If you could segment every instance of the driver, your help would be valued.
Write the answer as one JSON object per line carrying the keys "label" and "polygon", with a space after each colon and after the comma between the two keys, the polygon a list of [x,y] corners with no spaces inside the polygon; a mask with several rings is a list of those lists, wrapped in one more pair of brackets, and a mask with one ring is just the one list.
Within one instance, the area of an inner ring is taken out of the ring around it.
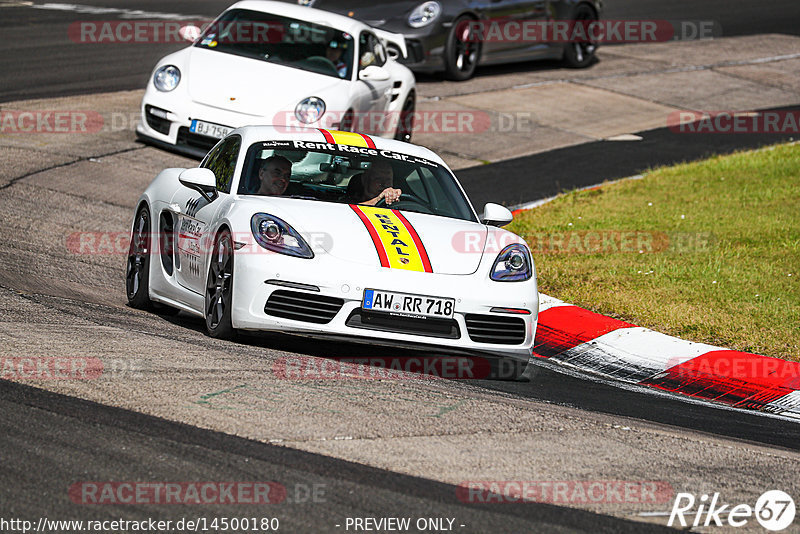
{"label": "driver", "polygon": [[401,189],[392,187],[393,179],[393,170],[390,164],[386,160],[379,159],[372,161],[370,168],[366,170],[362,176],[362,191],[363,195],[361,199],[356,199],[356,203],[375,206],[382,198],[388,206],[399,199],[402,193]]}
{"label": "driver", "polygon": [[262,161],[258,175],[260,182],[260,186],[256,194],[263,195],[283,195],[288,186],[291,174],[291,161],[284,157],[279,155],[274,155]]}
{"label": "driver", "polygon": [[344,50],[346,43],[340,43],[335,40],[331,40],[326,51],[326,58],[331,61],[334,65],[340,78],[347,78],[347,65],[343,58]]}

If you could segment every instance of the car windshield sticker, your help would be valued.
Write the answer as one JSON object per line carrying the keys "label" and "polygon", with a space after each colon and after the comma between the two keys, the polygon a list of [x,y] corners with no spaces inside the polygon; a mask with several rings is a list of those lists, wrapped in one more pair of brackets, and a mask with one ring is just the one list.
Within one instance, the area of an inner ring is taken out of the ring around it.
{"label": "car windshield sticker", "polygon": [[[292,141],[292,147],[296,149],[309,150],[324,152],[341,153],[368,156],[379,156],[388,159],[404,162],[415,163],[435,168],[440,166],[437,163],[420,157],[413,156],[384,149],[377,149],[368,136],[361,134],[353,134],[349,132],[337,132],[344,133],[354,136],[352,140],[348,139],[349,143],[345,144],[340,137],[334,138],[332,135],[327,142]],[[364,138],[360,144],[357,144],[356,137],[360,138]]]}
{"label": "car windshield sticker", "polygon": [[350,206],[366,227],[374,243],[382,267],[432,273],[432,268],[426,250],[416,231],[410,223],[399,211],[389,209],[355,205]]}
{"label": "car windshield sticker", "polygon": [[320,129],[320,131],[323,135],[328,143],[343,145],[357,146],[375,149],[375,144],[369,136],[359,133]]}

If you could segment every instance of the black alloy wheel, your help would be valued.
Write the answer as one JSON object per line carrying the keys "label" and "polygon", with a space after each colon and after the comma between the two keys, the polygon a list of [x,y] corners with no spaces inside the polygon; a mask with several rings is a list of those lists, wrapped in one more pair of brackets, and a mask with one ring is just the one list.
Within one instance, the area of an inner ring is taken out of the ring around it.
{"label": "black alloy wheel", "polygon": [[474,75],[480,55],[481,47],[481,42],[473,37],[469,23],[475,20],[467,15],[462,15],[455,20],[448,35],[445,48],[445,63],[446,75],[448,79],[458,81],[467,80]]}
{"label": "black alloy wheel", "polygon": [[207,280],[205,296],[205,312],[206,324],[209,335],[216,338],[232,338],[234,333],[231,319],[234,264],[233,243],[229,230],[223,230],[216,236]]}
{"label": "black alloy wheel", "polygon": [[[569,67],[576,68],[584,68],[592,64],[596,58],[597,43],[589,40],[584,40],[567,43],[564,54],[564,60]],[[584,25],[587,31],[591,23],[597,21],[598,17],[593,8],[586,4],[580,4],[575,10],[573,18],[574,23]]]}

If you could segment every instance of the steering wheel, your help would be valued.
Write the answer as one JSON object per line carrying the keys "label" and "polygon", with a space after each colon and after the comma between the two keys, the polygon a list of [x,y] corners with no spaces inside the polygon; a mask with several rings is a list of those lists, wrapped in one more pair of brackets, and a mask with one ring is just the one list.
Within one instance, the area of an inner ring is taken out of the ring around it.
{"label": "steering wheel", "polygon": [[[322,56],[310,56],[297,63],[303,64],[312,68],[317,67],[323,70],[334,74],[338,76],[338,70],[333,62],[326,57]],[[320,72],[319,70],[316,72]]]}
{"label": "steering wheel", "polygon": [[385,198],[381,198],[375,205],[377,207],[382,207],[392,209],[398,209],[396,205],[406,202],[421,206],[426,211],[421,211],[424,213],[432,214],[434,213],[427,203],[415,195],[408,193],[402,193],[398,200],[389,205],[386,204]]}

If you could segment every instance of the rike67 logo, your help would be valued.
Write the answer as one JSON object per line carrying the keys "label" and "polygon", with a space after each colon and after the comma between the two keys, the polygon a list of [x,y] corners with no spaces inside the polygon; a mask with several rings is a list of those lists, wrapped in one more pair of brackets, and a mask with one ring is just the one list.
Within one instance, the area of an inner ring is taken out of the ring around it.
{"label": "rike67 logo", "polygon": [[691,493],[677,493],[667,526],[695,527],[702,526],[707,527],[711,526],[742,527],[746,525],[754,518],[765,529],[772,531],[782,531],[793,523],[796,511],[795,504],[791,496],[781,490],[770,490],[762,494],[757,500],[754,507],[746,503],[734,505],[720,503],[720,493],[715,493],[711,495],[703,494],[698,499]]}

